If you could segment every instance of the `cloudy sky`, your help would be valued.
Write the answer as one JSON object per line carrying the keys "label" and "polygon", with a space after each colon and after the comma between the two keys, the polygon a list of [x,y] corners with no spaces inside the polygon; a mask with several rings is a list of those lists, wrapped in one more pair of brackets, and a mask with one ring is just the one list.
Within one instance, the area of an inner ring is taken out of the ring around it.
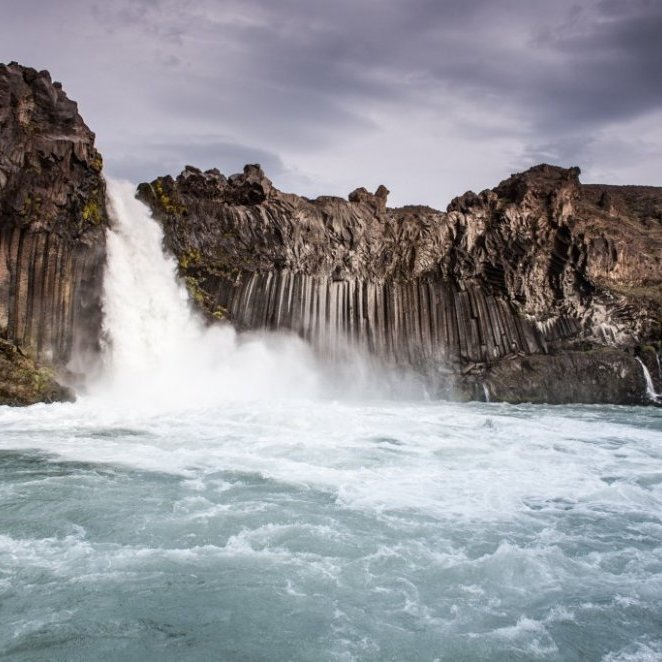
{"label": "cloudy sky", "polygon": [[382,182],[391,190],[390,204],[423,203],[442,208],[458,193],[492,187],[511,173],[541,162],[581,166],[584,182],[662,184],[662,0],[284,0],[3,0],[0,27],[0,62],[16,61],[51,72],[75,101],[96,135],[109,174],[140,182],[168,172],[175,175],[187,163],[236,173],[247,162],[260,162],[279,188],[310,196],[347,193],[361,184],[373,190]]}

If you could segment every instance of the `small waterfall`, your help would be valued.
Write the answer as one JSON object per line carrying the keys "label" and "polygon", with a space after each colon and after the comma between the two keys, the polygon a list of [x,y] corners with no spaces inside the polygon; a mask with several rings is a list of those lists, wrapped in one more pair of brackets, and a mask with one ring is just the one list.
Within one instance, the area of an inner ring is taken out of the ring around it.
{"label": "small waterfall", "polygon": [[648,399],[652,402],[658,403],[662,400],[662,396],[656,393],[653,381],[649,371],[647,367],[643,361],[638,357],[636,357],[637,361],[641,364],[646,386],[646,391]]}
{"label": "small waterfall", "polygon": [[290,334],[258,334],[238,335],[230,325],[207,326],[192,310],[186,289],[177,281],[175,259],[164,254],[162,230],[142,203],[135,199],[135,188],[131,183],[108,180],[108,191],[112,226],[107,235],[107,257],[103,295],[105,372],[96,390],[133,404],[151,404],[158,408],[177,406],[210,406],[227,400],[273,398],[315,395],[318,385],[318,375],[311,352],[304,342]]}
{"label": "small waterfall", "polygon": [[657,352],[655,353],[658,372],[658,377],[661,382],[662,382],[662,363],[660,358],[660,354],[661,353]]}
{"label": "small waterfall", "polygon": [[484,395],[484,400],[486,403],[490,403],[490,395],[489,388],[486,382],[482,382],[482,387]]}

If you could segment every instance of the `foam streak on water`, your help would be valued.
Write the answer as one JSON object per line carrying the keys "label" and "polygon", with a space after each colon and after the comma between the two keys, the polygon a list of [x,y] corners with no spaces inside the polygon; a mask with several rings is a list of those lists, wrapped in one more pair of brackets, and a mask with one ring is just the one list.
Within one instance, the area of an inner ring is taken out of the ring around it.
{"label": "foam streak on water", "polygon": [[107,378],[77,403],[16,409],[0,407],[0,657],[12,660],[192,660],[602,660],[606,662],[660,660],[662,650],[662,410],[652,408],[515,406],[379,400],[376,385],[359,398],[328,399],[322,374],[303,345],[290,338],[241,338],[229,329],[208,329],[195,318],[174,278],[175,265],[160,251],[161,234],[125,186],[110,184],[116,223],[110,242],[106,288]]}

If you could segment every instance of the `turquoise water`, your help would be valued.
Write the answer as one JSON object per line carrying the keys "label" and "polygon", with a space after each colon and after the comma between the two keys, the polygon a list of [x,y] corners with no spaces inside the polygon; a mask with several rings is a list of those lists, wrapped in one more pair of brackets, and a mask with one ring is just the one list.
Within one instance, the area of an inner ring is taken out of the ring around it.
{"label": "turquoise water", "polygon": [[662,660],[662,411],[649,408],[601,407],[547,407],[476,404],[311,401],[244,403],[168,414],[108,409],[100,402],[84,400],[76,404],[0,410],[0,658],[18,660]]}

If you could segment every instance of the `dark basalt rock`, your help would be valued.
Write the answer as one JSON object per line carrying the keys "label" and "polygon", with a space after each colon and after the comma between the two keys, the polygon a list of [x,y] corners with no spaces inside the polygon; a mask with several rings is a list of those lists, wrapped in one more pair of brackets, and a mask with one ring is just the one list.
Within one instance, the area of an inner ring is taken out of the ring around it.
{"label": "dark basalt rock", "polygon": [[102,160],[94,145],[94,136],[78,114],[77,105],[67,97],[58,83],[53,83],[48,73],[12,63],[0,66],[0,333],[10,341],[22,346],[41,362],[61,369],[75,353],[79,356],[95,354],[98,344],[101,319],[100,297],[102,273],[105,254],[105,230],[108,220],[105,203],[105,185],[101,176]]}
{"label": "dark basalt rock", "polygon": [[485,381],[491,400],[514,403],[595,403],[637,405],[648,404],[646,396],[642,389],[642,368],[632,354],[615,348],[600,348],[589,351],[573,351],[544,355],[532,355],[501,362],[490,368]]}
{"label": "dark basalt rock", "polygon": [[[332,196],[311,200],[275,190],[258,166],[247,166],[244,174],[226,179],[218,172],[188,168],[175,180],[167,176],[139,186],[139,197],[147,203],[164,228],[166,245],[179,259],[180,273],[208,319],[229,318],[240,328],[291,329],[313,342],[321,351],[334,354],[350,343],[364,348],[391,363],[415,367],[437,383],[455,383],[458,395],[479,392],[481,380],[494,379],[494,396],[507,400],[566,401],[552,380],[579,365],[585,378],[575,395],[580,401],[643,402],[646,394],[642,375],[632,372],[635,346],[660,341],[662,294],[662,189],[651,187],[608,187],[580,184],[579,169],[542,165],[510,177],[494,189],[455,198],[444,213],[425,207],[387,208],[385,187],[372,194],[362,187],[352,192],[347,201]],[[534,356],[533,364],[543,390],[537,393],[522,379],[520,394],[506,374],[523,375],[519,367],[523,356]],[[621,366],[626,365],[632,382],[613,389],[592,386],[608,376],[603,367],[614,359],[614,379],[623,381]],[[584,350],[602,347],[618,348],[620,355]]]}

